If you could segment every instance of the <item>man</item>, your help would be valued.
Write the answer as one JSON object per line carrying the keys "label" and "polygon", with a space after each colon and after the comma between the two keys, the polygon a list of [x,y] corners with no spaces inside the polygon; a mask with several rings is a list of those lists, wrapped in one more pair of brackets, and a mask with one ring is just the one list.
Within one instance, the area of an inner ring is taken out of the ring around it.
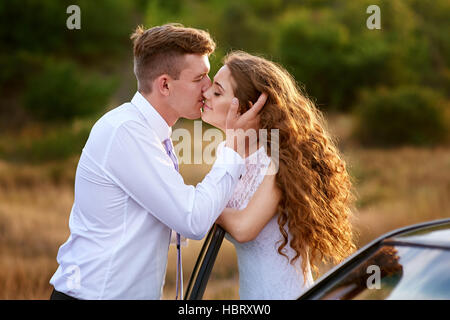
{"label": "man", "polygon": [[51,299],[160,299],[166,270],[167,258],[171,229],[188,238],[202,239],[224,208],[239,178],[245,171],[243,158],[236,151],[239,137],[232,135],[233,130],[255,128],[258,121],[257,113],[265,102],[263,96],[246,114],[237,115],[237,104],[231,105],[227,125],[227,142],[217,153],[217,160],[209,174],[196,187],[185,185],[182,177],[178,172],[170,138],[172,125],[181,117],[195,119],[200,117],[204,91],[212,84],[208,76],[210,67],[208,58],[215,48],[215,43],[207,32],[178,25],[170,24],[145,30],[138,27],[132,37],[134,41],[134,69],[138,83],[138,90],[132,100],[105,114],[93,127],[78,164],[75,180],[75,197],[69,220],[71,234],[66,242],[60,247],[57,258],[59,267],[49,282],[55,287]]}

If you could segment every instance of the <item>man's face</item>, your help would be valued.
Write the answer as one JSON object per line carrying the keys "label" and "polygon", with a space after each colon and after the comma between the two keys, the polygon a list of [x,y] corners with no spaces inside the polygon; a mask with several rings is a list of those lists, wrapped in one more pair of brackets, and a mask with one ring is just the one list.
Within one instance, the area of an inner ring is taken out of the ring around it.
{"label": "man's face", "polygon": [[184,58],[185,58],[184,68],[181,72],[179,78],[171,81],[171,87],[169,99],[169,104],[178,114],[181,117],[189,119],[198,119],[201,115],[201,109],[203,106],[203,92],[207,90],[211,85],[211,81],[208,75],[210,68],[209,60],[207,55],[191,54],[186,54]]}

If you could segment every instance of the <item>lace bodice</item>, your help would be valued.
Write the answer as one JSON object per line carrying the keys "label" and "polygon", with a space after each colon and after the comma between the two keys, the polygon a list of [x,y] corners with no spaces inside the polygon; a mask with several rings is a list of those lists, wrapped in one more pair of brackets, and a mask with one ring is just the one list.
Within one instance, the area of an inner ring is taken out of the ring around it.
{"label": "lace bodice", "polygon": [[[314,282],[308,265],[307,280],[304,284],[301,268],[301,257],[296,261],[294,266],[290,264],[286,258],[279,254],[277,250],[282,239],[277,220],[277,216],[274,216],[254,240],[244,243],[240,243],[233,239],[231,235],[227,233],[225,237],[234,244],[237,253],[239,270],[239,281],[240,287],[239,291],[240,299],[295,299]],[[262,147],[245,159],[246,167],[246,173],[238,183],[231,198],[226,206],[243,210],[263,180],[271,161],[263,147]],[[284,252],[290,257],[294,257],[294,251],[287,245]]]}
{"label": "lace bodice", "polygon": [[232,198],[228,201],[227,207],[234,208],[245,208],[258,187],[261,183],[265,175],[267,169],[270,162],[270,159],[265,152],[264,147],[255,152],[245,159],[246,173],[241,179],[236,186]]}

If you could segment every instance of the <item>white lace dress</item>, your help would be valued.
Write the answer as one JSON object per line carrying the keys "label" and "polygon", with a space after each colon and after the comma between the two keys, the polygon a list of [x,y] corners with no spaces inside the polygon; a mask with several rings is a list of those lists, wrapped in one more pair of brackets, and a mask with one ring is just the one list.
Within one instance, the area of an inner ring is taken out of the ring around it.
{"label": "white lace dress", "polygon": [[[285,256],[280,255],[277,250],[283,239],[278,226],[276,214],[254,240],[244,243],[238,243],[228,232],[225,237],[234,244],[237,253],[239,273],[239,291],[240,299],[247,300],[284,300],[295,299],[314,283],[308,263],[307,278],[305,284],[301,267],[301,256],[293,265],[289,263]],[[226,207],[240,209],[245,208],[254,193],[262,181],[270,163],[270,159],[266,153],[265,149],[262,147],[245,159],[247,172],[238,183],[232,197]],[[287,244],[284,252],[290,257],[296,256],[293,249]]]}

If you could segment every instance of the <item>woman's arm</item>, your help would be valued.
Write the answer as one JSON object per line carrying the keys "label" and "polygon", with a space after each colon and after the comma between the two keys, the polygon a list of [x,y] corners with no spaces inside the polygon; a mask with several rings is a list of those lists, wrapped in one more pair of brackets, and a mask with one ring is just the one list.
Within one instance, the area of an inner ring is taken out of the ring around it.
{"label": "woman's arm", "polygon": [[242,210],[227,208],[224,210],[217,220],[216,223],[223,227],[235,240],[241,243],[250,241],[256,238],[261,231],[270,220],[275,215],[280,197],[280,192],[276,185],[275,180],[276,175],[266,175],[246,207]]}

